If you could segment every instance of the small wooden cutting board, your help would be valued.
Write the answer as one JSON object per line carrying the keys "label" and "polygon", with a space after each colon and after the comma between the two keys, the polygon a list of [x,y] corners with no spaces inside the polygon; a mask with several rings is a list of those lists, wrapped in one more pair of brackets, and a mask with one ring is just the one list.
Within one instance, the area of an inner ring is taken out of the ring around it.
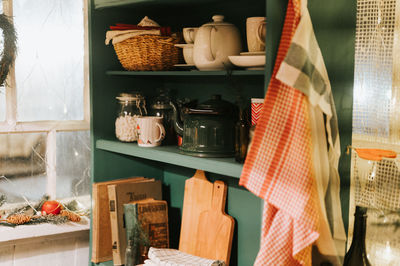
{"label": "small wooden cutting board", "polygon": [[179,248],[180,251],[185,252],[189,254],[196,255],[197,231],[200,214],[204,211],[210,209],[213,190],[213,183],[207,180],[204,171],[197,169],[195,175],[185,181],[185,187],[183,205],[181,229],[180,235]]}
{"label": "small wooden cutting board", "polygon": [[226,265],[229,265],[234,228],[234,219],[225,213],[225,207],[227,191],[227,187],[224,182],[219,180],[214,182],[213,189],[212,200],[210,209],[204,211],[200,214],[197,235],[196,250],[195,255],[209,259],[222,260],[226,262]]}

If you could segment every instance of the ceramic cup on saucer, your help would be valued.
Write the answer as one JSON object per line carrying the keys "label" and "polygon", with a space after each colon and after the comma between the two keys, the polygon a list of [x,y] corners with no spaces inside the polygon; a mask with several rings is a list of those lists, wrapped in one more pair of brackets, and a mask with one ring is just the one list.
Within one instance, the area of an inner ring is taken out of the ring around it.
{"label": "ceramic cup on saucer", "polygon": [[183,49],[183,53],[184,61],[185,61],[187,65],[194,65],[193,54],[193,44],[175,44],[175,46]]}
{"label": "ceramic cup on saucer", "polygon": [[198,28],[194,27],[186,27],[188,28],[183,28],[183,35],[184,39],[187,44],[193,44],[195,39],[195,38]]}
{"label": "ceramic cup on saucer", "polygon": [[136,118],[137,122],[138,138],[138,146],[145,147],[152,147],[159,146],[164,138],[166,133],[162,123],[163,118],[154,116],[145,116]]}
{"label": "ceramic cup on saucer", "polygon": [[246,33],[248,49],[249,52],[258,52],[265,51],[265,47],[266,27],[266,17],[249,17],[246,21]]}

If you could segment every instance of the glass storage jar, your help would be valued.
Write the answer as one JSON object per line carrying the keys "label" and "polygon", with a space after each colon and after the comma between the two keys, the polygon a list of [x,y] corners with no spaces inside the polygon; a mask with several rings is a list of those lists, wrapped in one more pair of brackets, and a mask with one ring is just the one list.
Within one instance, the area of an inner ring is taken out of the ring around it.
{"label": "glass storage jar", "polygon": [[174,129],[173,121],[172,116],[173,118],[173,110],[170,104],[171,99],[170,94],[168,89],[159,89],[158,96],[155,98],[150,106],[150,112],[152,116],[163,117],[163,125],[166,131],[166,137],[162,144],[173,145],[177,143],[176,133]]}
{"label": "glass storage jar", "polygon": [[120,141],[127,142],[133,142],[138,140],[136,117],[144,116],[148,114],[147,113],[145,99],[140,93],[137,92],[133,93],[123,93],[119,94],[116,98],[118,102],[117,117],[115,123],[115,132],[116,136]]}

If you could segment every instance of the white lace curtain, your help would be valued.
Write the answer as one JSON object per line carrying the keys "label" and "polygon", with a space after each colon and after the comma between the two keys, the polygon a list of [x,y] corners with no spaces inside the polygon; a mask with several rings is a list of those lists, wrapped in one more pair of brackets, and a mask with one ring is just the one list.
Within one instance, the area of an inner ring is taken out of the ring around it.
{"label": "white lace curtain", "polygon": [[[353,114],[353,133],[352,146],[359,148],[372,148],[389,149],[400,153],[400,41],[399,37],[400,15],[400,1],[392,0],[357,0],[357,20],[355,50],[355,68]],[[400,212],[395,208],[390,209],[380,208],[373,209],[372,204],[368,214],[367,239],[367,249],[370,260],[373,265],[396,265],[400,259],[400,232],[397,228],[400,221]],[[356,178],[368,177],[372,175],[363,175],[359,173],[372,173],[371,163],[361,160],[353,151],[350,197],[349,224],[349,242],[351,242],[353,227],[355,202],[360,202],[359,196],[360,184]],[[381,176],[385,176],[385,186],[378,189],[387,189],[378,195],[396,195],[396,191],[389,190],[399,185],[400,177],[397,160],[392,163],[380,163],[379,168]],[[390,206],[400,206],[399,198],[392,196]],[[364,196],[369,195],[376,196],[379,194],[374,193],[370,194],[364,192]],[[372,202],[378,202],[383,198],[375,198]]]}

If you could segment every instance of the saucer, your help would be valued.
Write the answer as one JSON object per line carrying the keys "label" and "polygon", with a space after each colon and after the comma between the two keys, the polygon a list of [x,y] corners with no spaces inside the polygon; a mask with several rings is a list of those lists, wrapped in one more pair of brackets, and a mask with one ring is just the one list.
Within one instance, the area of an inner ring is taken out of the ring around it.
{"label": "saucer", "polygon": [[260,51],[258,52],[241,52],[240,55],[265,55],[265,51]]}
{"label": "saucer", "polygon": [[185,48],[186,47],[190,48],[193,47],[194,44],[175,44],[174,46],[181,48]]}
{"label": "saucer", "polygon": [[185,69],[189,70],[196,69],[195,65],[187,64],[176,64],[173,66],[181,69]]}
{"label": "saucer", "polygon": [[243,67],[247,69],[259,70],[265,66],[266,59],[266,55],[241,55],[239,56],[230,56],[228,57],[232,64],[239,67]]}

